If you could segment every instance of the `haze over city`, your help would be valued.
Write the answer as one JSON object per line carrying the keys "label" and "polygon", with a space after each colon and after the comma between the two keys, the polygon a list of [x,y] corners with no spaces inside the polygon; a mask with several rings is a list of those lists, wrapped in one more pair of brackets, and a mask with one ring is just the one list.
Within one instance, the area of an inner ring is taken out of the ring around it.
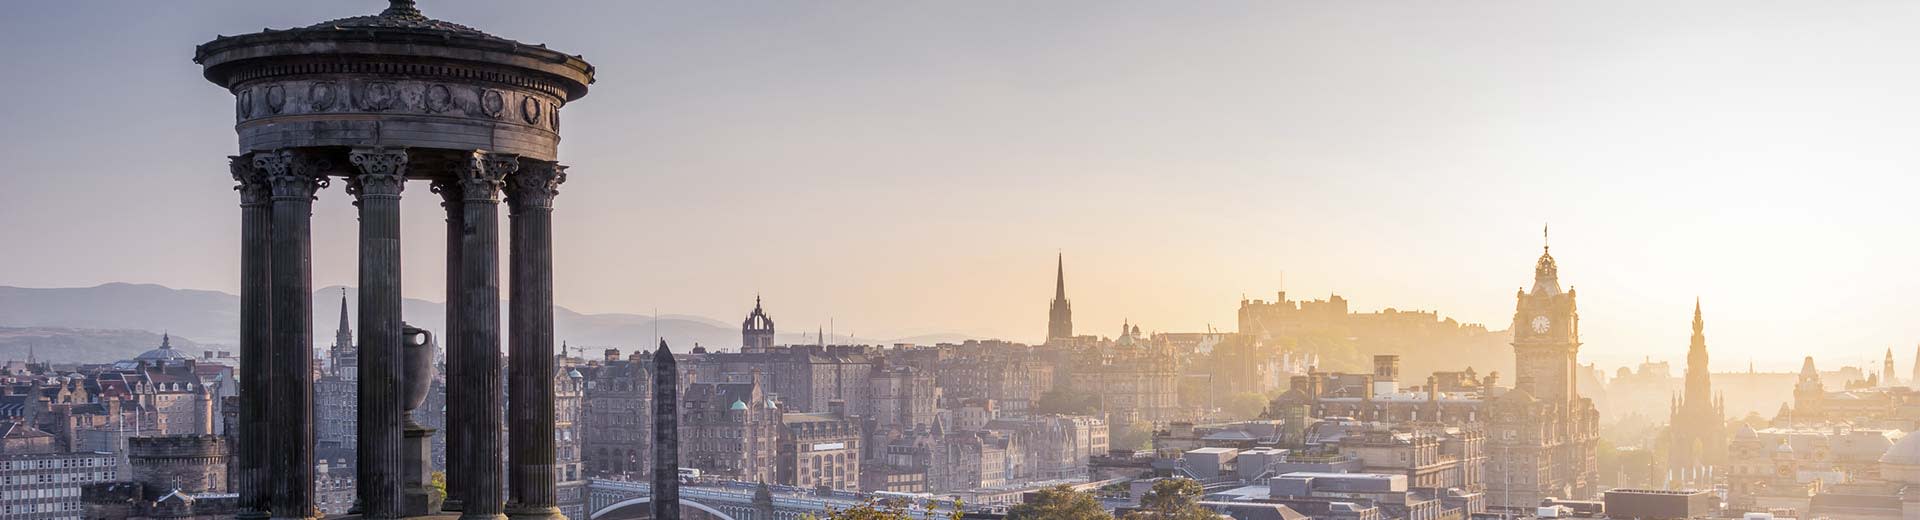
{"label": "haze over city", "polygon": [[[557,49],[580,50],[604,73],[567,122],[569,175],[555,219],[555,302],[581,312],[678,313],[736,320],[760,293],[788,331],[828,325],[872,339],[945,331],[1039,343],[1059,252],[1082,332],[1110,336],[1124,319],[1151,331],[1231,330],[1239,298],[1345,296],[1358,309],[1422,309],[1504,330],[1513,314],[1513,289],[1528,285],[1547,223],[1563,283],[1581,290],[1582,361],[1609,366],[1684,355],[1694,297],[1704,299],[1716,369],[1792,370],[1808,352],[1838,364],[1863,364],[1891,347],[1905,366],[1920,335],[1912,293],[1920,289],[1920,248],[1911,239],[1920,81],[1920,6],[1906,3],[1631,2],[1582,5],[1497,2],[1372,5],[1353,3],[1012,3],[883,4],[567,2],[529,11],[521,1],[426,2],[438,16]],[[89,80],[0,82],[0,162],[12,187],[0,191],[0,284],[31,287],[81,286],[120,281],[237,292],[239,227],[224,158],[232,153],[230,94],[207,86],[184,46],[224,32],[297,26],[342,15],[342,2],[115,2],[12,5],[0,28],[17,77]],[[439,200],[417,185],[403,198],[407,297],[441,299]],[[314,286],[355,283],[353,207],[338,185],[321,193],[314,215]]]}

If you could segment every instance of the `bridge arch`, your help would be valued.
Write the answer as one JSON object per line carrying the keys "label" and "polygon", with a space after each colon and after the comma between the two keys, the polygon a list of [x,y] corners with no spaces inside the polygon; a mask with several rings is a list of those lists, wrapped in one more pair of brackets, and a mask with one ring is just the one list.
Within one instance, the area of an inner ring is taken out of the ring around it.
{"label": "bridge arch", "polygon": [[[644,496],[618,502],[599,509],[591,513],[589,520],[601,519],[604,515],[629,506],[644,504],[650,504],[652,496]],[[694,508],[710,514],[721,520],[738,520],[732,516],[708,505],[682,498],[679,502],[682,506]]]}

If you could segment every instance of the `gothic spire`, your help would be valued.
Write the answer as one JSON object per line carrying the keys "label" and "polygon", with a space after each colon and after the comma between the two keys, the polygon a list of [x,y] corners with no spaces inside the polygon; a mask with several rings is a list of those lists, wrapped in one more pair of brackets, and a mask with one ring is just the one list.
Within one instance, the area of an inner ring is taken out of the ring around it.
{"label": "gothic spire", "polygon": [[352,330],[350,326],[348,309],[347,294],[346,288],[342,287],[341,292],[339,319],[336,333],[335,349],[350,349],[354,344]]}
{"label": "gothic spire", "polygon": [[1064,285],[1064,263],[1063,254],[1057,256],[1056,292],[1054,301],[1066,301]]}

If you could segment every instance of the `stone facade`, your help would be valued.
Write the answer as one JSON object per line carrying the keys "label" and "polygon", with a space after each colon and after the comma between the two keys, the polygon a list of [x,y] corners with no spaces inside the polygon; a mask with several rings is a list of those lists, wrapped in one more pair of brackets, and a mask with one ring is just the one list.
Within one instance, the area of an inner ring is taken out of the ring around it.
{"label": "stone facade", "polygon": [[686,385],[681,401],[679,432],[681,466],[700,470],[702,474],[748,482],[776,482],[776,460],[782,410],[764,393],[757,371],[745,382],[695,382]]}
{"label": "stone facade", "polygon": [[780,484],[805,488],[827,488],[852,491],[859,489],[862,449],[862,436],[859,428],[843,416],[829,413],[783,413],[779,442],[776,481]]}
{"label": "stone facade", "polygon": [[622,358],[618,350],[608,349],[601,360],[582,367],[585,382],[582,422],[582,456],[588,475],[617,478],[643,478],[649,474],[652,430],[649,415],[652,402],[650,368],[639,351],[629,358]]}

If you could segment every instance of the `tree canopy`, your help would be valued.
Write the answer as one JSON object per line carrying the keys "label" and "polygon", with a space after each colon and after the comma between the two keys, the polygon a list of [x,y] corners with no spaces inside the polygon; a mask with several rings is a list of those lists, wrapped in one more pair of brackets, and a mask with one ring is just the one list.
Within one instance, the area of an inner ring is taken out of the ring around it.
{"label": "tree canopy", "polygon": [[1139,508],[1125,515],[1124,520],[1215,520],[1219,518],[1219,514],[1198,504],[1205,491],[1198,481],[1189,479],[1167,478],[1155,482],[1151,489],[1141,498]]}
{"label": "tree canopy", "polygon": [[1008,513],[1007,520],[1113,520],[1092,494],[1076,491],[1069,484],[1040,489],[1031,501],[1012,507]]}

